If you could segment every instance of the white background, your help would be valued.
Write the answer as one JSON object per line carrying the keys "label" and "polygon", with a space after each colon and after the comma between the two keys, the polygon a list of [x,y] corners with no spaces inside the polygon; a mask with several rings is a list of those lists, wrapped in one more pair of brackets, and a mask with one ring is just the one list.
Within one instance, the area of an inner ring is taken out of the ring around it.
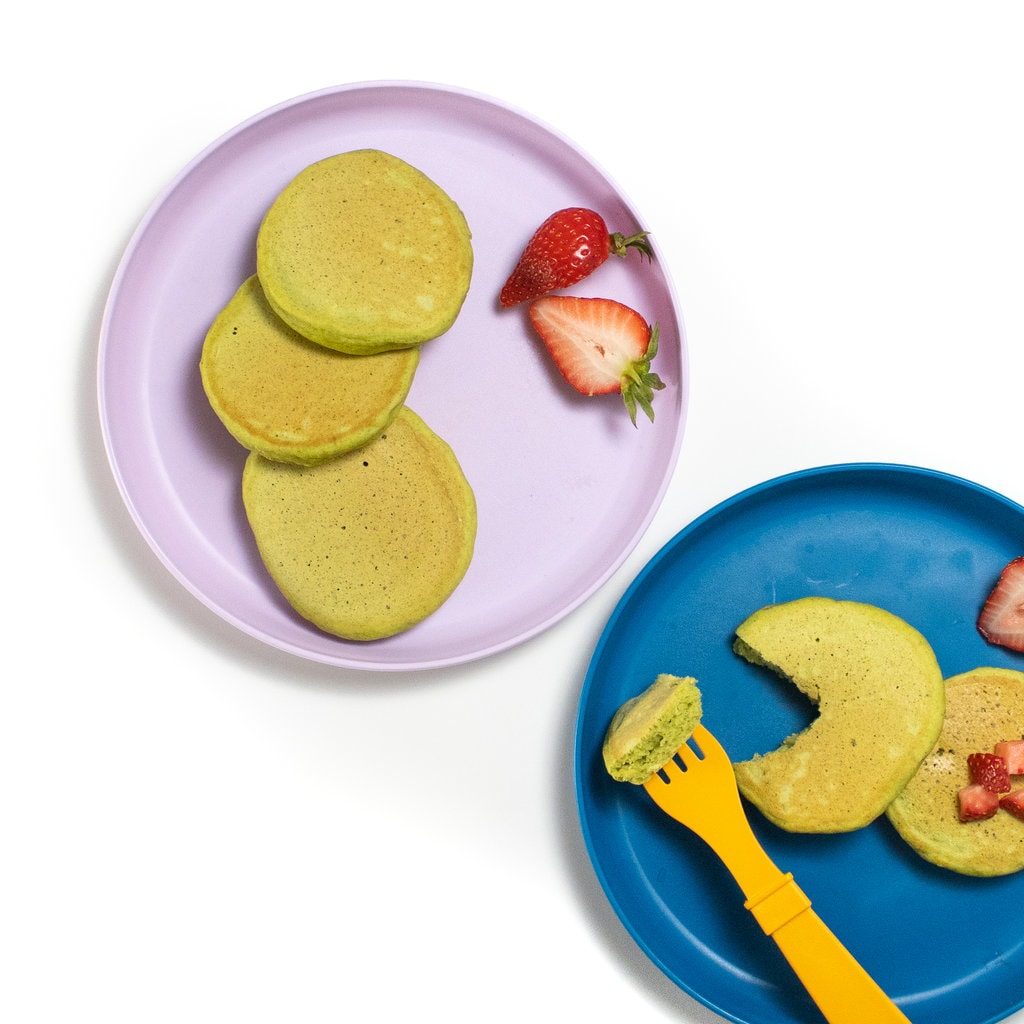
{"label": "white background", "polygon": [[[454,1023],[570,1020],[709,1023],[719,1019],[675,987],[637,950],[600,893],[579,834],[572,788],[572,733],[580,686],[594,642],[617,599],[644,562],[692,518],[738,490],[785,472],[842,461],[898,461],[963,475],[1024,504],[1024,306],[1024,11],[1018,3],[556,3],[540,2],[242,3],[188,0],[157,7],[96,3],[22,6],[5,20],[3,193],[5,657],[0,722],[0,1020],[22,1022],[322,1022],[443,1018]],[[94,388],[102,305],[125,244],[153,199],[192,157],[242,120],[291,97],[344,82],[391,79],[453,84],[510,102],[564,132],[610,173],[646,218],[675,281],[690,343],[691,403],[678,471],[647,536],[603,591],[542,637],[488,661],[437,674],[365,674],[306,663],[253,641],[206,610],[171,578],[136,531],[118,495],[102,448]]]}

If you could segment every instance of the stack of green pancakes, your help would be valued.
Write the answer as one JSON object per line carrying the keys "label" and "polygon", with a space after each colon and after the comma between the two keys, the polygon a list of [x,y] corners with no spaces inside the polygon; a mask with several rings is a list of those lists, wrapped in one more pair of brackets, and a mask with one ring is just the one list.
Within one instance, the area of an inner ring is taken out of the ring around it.
{"label": "stack of green pancakes", "polygon": [[469,566],[477,531],[474,494],[452,449],[405,404],[424,343],[444,334],[457,318],[469,288],[473,262],[470,231],[461,210],[436,183],[406,162],[378,150],[359,150],[328,157],[304,169],[283,189],[265,214],[256,239],[256,274],[244,281],[213,322],[203,345],[199,371],[209,403],[231,435],[249,450],[241,483],[245,511],[265,567],[294,609],[319,628],[349,640],[378,640],[409,629],[440,607],[460,583]]}

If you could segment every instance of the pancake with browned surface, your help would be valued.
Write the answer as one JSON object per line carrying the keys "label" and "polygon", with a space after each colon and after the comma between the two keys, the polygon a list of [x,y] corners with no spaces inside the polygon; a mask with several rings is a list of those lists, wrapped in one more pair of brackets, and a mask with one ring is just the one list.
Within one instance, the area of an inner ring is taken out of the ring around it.
{"label": "pancake with browned surface", "polygon": [[366,446],[310,468],[274,462],[252,453],[244,468],[242,490],[246,512],[264,564],[285,597],[300,614],[325,631],[352,640],[375,640],[405,631],[437,610],[461,582],[470,564],[476,536],[476,508],[473,492],[452,449],[407,407],[403,407],[389,426]]}
{"label": "pancake with browned surface", "polygon": [[243,446],[273,460],[312,465],[367,443],[393,420],[409,391],[419,359],[419,349],[413,348],[365,356],[350,356],[308,341],[283,322],[270,308],[255,275],[244,282],[213,323],[205,339],[200,362],[201,378],[210,404],[227,429]]}
{"label": "pancake with browned surface", "polygon": [[442,188],[416,168],[389,153],[368,149],[339,154],[319,161],[304,169],[284,188],[266,212],[257,236],[257,272],[272,308],[297,332],[318,343],[350,354],[365,354],[420,344],[445,332],[457,318],[469,288],[473,264],[470,229],[461,210]]}
{"label": "pancake with browned surface", "polygon": [[[966,875],[981,876],[1005,875],[1024,869],[1024,822],[1002,809],[986,820],[961,822],[958,815],[958,792],[971,781],[967,760],[970,754],[991,752],[996,742],[1024,738],[1024,672],[996,667],[980,667],[946,680],[946,709],[944,723],[935,745],[904,789],[889,806],[886,814],[897,831],[920,856],[935,864]],[[1024,789],[1024,777],[1016,776],[1011,781],[1012,789]]]}
{"label": "pancake with browned surface", "polygon": [[751,615],[737,630],[733,649],[750,662],[770,668],[791,682],[817,706],[818,715],[807,728],[787,738],[776,750],[734,765],[740,790],[770,820],[788,831],[828,833],[849,831],[864,826],[881,814],[904,786],[933,745],[943,722],[944,690],[941,672],[928,641],[904,620],[874,605],[819,597],[809,597],[764,608]]}

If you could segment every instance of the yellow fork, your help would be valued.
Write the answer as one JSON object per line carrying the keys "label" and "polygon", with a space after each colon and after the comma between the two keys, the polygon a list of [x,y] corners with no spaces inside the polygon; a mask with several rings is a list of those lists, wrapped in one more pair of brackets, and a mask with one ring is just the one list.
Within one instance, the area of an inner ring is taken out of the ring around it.
{"label": "yellow fork", "polygon": [[673,760],[644,784],[647,791],[661,809],[701,837],[718,855],[738,883],[746,899],[745,904],[761,927],[776,943],[827,1020],[833,1024],[888,1024],[909,1021],[906,1017],[820,919],[790,873],[783,873],[764,851],[750,828],[739,796],[732,764],[725,750],[706,728],[699,725],[691,736],[700,754],[684,743]]}

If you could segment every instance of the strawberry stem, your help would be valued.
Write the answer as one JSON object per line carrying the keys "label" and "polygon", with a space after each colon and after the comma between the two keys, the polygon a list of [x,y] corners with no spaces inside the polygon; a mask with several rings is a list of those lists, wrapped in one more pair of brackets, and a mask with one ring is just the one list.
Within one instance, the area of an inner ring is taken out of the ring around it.
{"label": "strawberry stem", "polygon": [[650,338],[644,356],[630,363],[621,377],[621,393],[632,422],[635,427],[637,406],[642,409],[650,421],[654,422],[654,413],[652,404],[654,391],[665,389],[665,385],[658,375],[650,370],[650,364],[658,352],[659,326],[656,322],[651,328]]}
{"label": "strawberry stem", "polygon": [[638,250],[642,257],[646,256],[649,260],[653,260],[653,250],[647,238],[648,232],[642,231],[627,237],[618,231],[609,235],[609,254],[624,258],[631,247]]}

